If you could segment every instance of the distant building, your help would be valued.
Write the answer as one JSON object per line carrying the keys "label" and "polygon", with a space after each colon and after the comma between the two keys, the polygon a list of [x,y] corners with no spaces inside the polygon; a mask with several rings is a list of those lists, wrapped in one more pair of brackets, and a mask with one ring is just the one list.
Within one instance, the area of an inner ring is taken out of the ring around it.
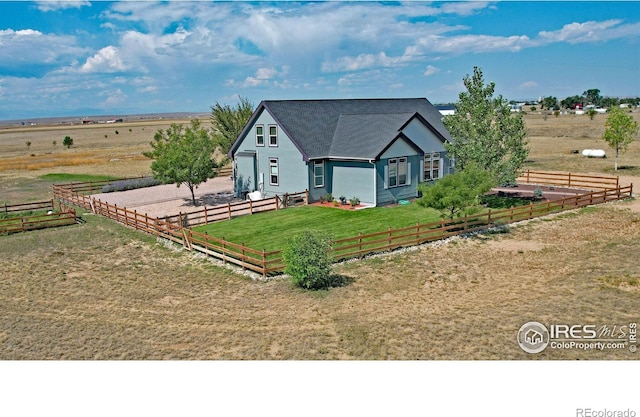
{"label": "distant building", "polygon": [[440,112],[442,116],[453,115],[455,114],[455,106],[452,104],[445,104],[443,105],[435,105],[436,109]]}

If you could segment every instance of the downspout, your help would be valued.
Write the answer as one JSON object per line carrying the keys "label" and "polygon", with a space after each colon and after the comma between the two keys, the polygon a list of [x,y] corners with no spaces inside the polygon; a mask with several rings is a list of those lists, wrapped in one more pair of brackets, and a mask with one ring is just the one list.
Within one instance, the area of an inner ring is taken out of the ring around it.
{"label": "downspout", "polygon": [[375,160],[369,160],[369,161],[373,166],[373,187],[374,185],[373,192],[374,190],[373,197],[373,201],[374,207],[377,207],[377,173],[376,169]]}

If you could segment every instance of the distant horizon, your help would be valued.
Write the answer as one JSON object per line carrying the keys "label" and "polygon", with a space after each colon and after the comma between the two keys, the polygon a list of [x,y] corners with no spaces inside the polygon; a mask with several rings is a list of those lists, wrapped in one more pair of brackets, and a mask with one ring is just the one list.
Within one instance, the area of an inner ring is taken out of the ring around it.
{"label": "distant horizon", "polygon": [[640,97],[639,65],[636,51],[640,49],[640,1],[550,1],[354,2],[332,1],[310,2],[218,2],[188,1],[166,2],[63,0],[0,2],[0,121],[83,115],[138,114],[172,112],[200,112],[217,103],[235,105],[242,96],[256,103],[263,99],[357,98],[426,97],[433,103],[454,103],[464,88],[462,80],[476,66],[481,68],[486,82],[496,82],[496,95],[515,100],[554,96],[561,99],[599,88],[602,97]]}

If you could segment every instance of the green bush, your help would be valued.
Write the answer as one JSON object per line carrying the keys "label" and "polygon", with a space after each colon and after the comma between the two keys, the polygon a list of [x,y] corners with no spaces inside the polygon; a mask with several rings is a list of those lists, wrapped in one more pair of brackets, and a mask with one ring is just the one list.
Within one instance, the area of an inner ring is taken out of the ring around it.
{"label": "green bush", "polygon": [[286,264],[285,273],[291,276],[292,282],[298,286],[307,289],[325,289],[332,286],[332,279],[331,275],[332,259],[330,250],[332,245],[333,238],[325,232],[306,230],[290,239],[282,254],[283,259]]}

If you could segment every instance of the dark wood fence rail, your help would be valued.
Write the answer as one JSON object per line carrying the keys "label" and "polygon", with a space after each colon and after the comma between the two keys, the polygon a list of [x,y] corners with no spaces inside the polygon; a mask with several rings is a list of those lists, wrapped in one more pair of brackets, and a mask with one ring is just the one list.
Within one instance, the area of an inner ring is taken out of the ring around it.
{"label": "dark wood fence rail", "polygon": [[[494,211],[490,210],[484,213],[460,218],[450,221],[444,220],[397,229],[393,229],[336,240],[332,249],[334,260],[339,260],[421,244],[453,236],[486,229],[548,214],[632,197],[633,191],[633,184],[626,187],[613,187],[592,191],[558,200]],[[155,218],[107,203],[76,192],[73,186],[53,185],[54,195],[60,202],[76,205],[117,221],[130,227],[165,238],[182,245],[188,250],[201,252],[218,259],[225,263],[231,263],[240,267],[244,270],[250,270],[261,274],[265,277],[269,274],[282,272],[284,268],[281,251],[273,251],[259,250],[186,228],[184,222]],[[600,185],[599,179],[605,177],[593,177],[597,180],[589,186],[597,189]],[[289,198],[275,197],[284,206],[288,205]],[[560,174],[558,183],[569,179],[568,174]],[[308,193],[304,192],[305,196],[308,202]],[[84,185],[81,189],[87,189]]]}
{"label": "dark wood fence rail", "polygon": [[0,212],[5,214],[22,212],[27,211],[50,210],[54,210],[54,200],[35,202],[9,205],[5,203],[0,208]]}
{"label": "dark wood fence rail", "polygon": [[619,188],[619,177],[615,176],[604,176],[551,172],[547,172],[527,170],[518,177],[517,182],[521,183],[547,185],[563,186],[571,188],[600,189],[615,188]]}
{"label": "dark wood fence rail", "polygon": [[5,219],[0,219],[0,234],[8,234],[27,231],[76,224],[76,213],[74,209],[70,209],[65,211],[48,214],[43,214],[26,216],[22,216]]}

